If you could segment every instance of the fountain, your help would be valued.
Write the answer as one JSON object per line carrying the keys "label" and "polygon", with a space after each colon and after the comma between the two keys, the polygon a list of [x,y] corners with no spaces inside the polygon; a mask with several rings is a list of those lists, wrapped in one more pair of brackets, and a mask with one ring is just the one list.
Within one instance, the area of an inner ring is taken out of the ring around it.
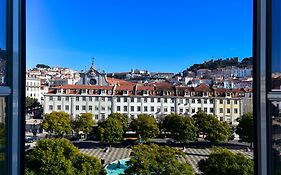
{"label": "fountain", "polygon": [[128,157],[127,159],[123,159],[115,161],[111,163],[105,167],[107,174],[108,175],[115,175],[124,174],[125,170],[129,167],[126,164],[127,161],[128,163],[129,159]]}

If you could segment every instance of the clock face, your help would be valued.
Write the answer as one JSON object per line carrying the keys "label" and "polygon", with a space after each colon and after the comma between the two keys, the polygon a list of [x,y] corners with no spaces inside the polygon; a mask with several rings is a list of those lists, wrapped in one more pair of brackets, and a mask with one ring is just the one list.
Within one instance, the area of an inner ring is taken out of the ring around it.
{"label": "clock face", "polygon": [[92,85],[96,85],[97,81],[94,79],[90,79],[90,84]]}

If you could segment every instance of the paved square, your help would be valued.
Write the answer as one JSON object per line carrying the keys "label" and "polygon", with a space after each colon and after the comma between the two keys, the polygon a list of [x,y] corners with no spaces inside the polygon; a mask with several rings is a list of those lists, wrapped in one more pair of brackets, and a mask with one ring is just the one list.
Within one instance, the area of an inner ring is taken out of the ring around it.
{"label": "paved square", "polygon": [[[81,152],[87,155],[94,156],[105,160],[105,164],[108,164],[113,161],[122,159],[130,157],[130,155],[132,151],[130,148],[119,148],[111,147],[108,152],[104,152],[104,148],[86,148],[80,149]],[[208,157],[211,152],[211,148],[186,148],[185,151],[187,159],[187,160],[181,156],[180,160],[183,161],[189,161],[196,173],[200,173],[199,172],[197,164],[201,159],[208,158]],[[251,159],[253,159],[253,152],[248,152],[244,149],[228,149],[234,153],[241,153],[247,157]]]}

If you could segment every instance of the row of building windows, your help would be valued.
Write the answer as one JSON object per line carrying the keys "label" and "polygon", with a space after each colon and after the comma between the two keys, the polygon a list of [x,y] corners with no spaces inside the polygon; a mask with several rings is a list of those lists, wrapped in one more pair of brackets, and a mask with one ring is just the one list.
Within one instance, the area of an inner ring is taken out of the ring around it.
{"label": "row of building windows", "polygon": [[40,86],[40,83],[38,82],[26,82],[26,86]]}
{"label": "row of building windows", "polygon": [[[106,109],[107,108],[103,106],[99,108],[98,106],[94,106],[94,109],[92,105],[89,105],[88,108],[89,111],[92,111],[93,109],[97,111],[100,109],[101,111],[105,111]],[[76,112],[77,111],[82,110],[86,111],[86,106],[84,105],[81,106],[77,105],[75,107]],[[69,105],[65,105],[64,108],[64,110],[68,111],[70,108],[70,106]],[[62,110],[62,105],[57,105],[57,109],[55,110],[60,110],[58,111]],[[53,105],[49,105],[49,110],[54,110],[54,109]],[[111,110],[111,107],[107,107],[108,110]]]}
{"label": "row of building windows", "polygon": [[39,91],[40,90],[39,86],[38,88],[34,87],[33,88],[31,87],[26,87],[26,91]]}
{"label": "row of building windows", "polygon": [[[197,100],[198,105],[202,103],[202,100],[204,104],[208,104],[208,100],[211,105],[212,103],[213,105],[214,101],[213,99],[196,99],[198,100],[193,99],[192,98],[191,103],[195,104]],[[99,98],[100,98],[100,101],[106,101],[108,100],[107,97],[87,97],[89,101],[93,101],[93,98],[94,98],[95,101],[99,101]],[[144,102],[148,102],[148,99],[150,99],[150,102],[161,102],[161,98],[143,98]],[[179,103],[188,103],[189,101],[189,99],[179,99]],[[76,96],[75,101],[80,101],[80,98],[82,98],[82,101],[86,101],[86,97],[77,97]],[[231,100],[229,98],[227,101],[226,99],[226,104],[231,104]],[[121,98],[119,96],[117,99],[117,102],[121,102]],[[132,102],[135,102],[135,98],[130,98],[131,103]],[[58,101],[61,101],[62,99],[59,95],[57,98]],[[123,101],[124,102],[128,102],[128,98],[124,98]],[[141,98],[136,98],[137,100],[136,102],[141,102]],[[166,98],[164,98],[164,103],[167,103],[168,101],[168,99]],[[51,95],[49,98],[50,101],[53,101],[53,97]],[[234,102],[234,104],[238,104],[238,100],[233,100]],[[65,97],[65,101],[69,101],[69,97]],[[220,99],[219,103],[222,104],[224,100]],[[174,99],[171,99],[170,102],[173,103],[175,102]]]}
{"label": "row of building windows", "polygon": [[[160,106],[156,108],[154,106],[150,106],[150,109],[148,106],[144,106],[143,109],[144,112],[159,112],[161,111],[161,107]],[[141,112],[141,106],[130,106],[130,110],[131,112],[138,111],[136,112]],[[121,106],[117,106],[117,112],[121,112],[122,111],[127,112],[128,110],[128,106],[123,106],[123,108],[121,111]],[[86,111],[86,106],[84,105],[81,106],[77,105],[75,107],[76,112],[77,111],[82,110]],[[208,108],[197,108],[197,111],[199,111],[208,112]],[[93,110],[93,106],[89,104],[88,108],[89,112]],[[68,111],[70,108],[69,104],[64,106],[66,107],[63,109]],[[230,114],[231,112],[231,108],[226,108],[226,113]],[[62,110],[62,106],[61,105],[57,105],[57,110]],[[234,108],[233,111],[236,115],[238,112],[238,108]],[[224,108],[220,108],[219,111],[219,113],[224,113]],[[101,111],[105,111],[106,109],[106,107],[102,106],[100,109]],[[173,112],[175,112],[175,108],[174,107],[170,107],[170,111]],[[179,108],[179,112],[183,114],[184,110],[183,108]],[[209,108],[209,112],[212,113],[214,113],[214,109],[213,108]],[[100,108],[98,106],[94,106],[94,110],[98,111],[99,109]],[[195,107],[194,109],[193,107],[190,112],[195,113],[196,111]],[[53,105],[49,105],[49,110],[53,110]],[[168,107],[164,107],[164,112],[168,112]],[[188,114],[189,113],[189,109],[187,109],[185,110]],[[110,112],[111,108],[112,107],[107,107]]]}

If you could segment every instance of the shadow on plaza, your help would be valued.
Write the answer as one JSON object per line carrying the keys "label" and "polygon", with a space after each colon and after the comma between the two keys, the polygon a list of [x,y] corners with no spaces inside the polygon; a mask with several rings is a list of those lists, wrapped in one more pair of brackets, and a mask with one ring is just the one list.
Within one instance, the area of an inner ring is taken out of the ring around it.
{"label": "shadow on plaza", "polygon": [[[168,146],[182,148],[185,146],[187,148],[211,148],[215,146],[218,147],[224,147],[230,149],[247,149],[249,146],[247,144],[235,143],[229,143],[211,144],[210,142],[206,141],[199,141],[195,142],[191,142],[187,144],[178,143],[168,143],[170,144],[163,142],[148,142],[144,144],[156,144],[160,146]],[[104,143],[97,141],[74,141],[73,144],[80,149],[84,149],[103,148],[109,147],[120,148],[129,148],[137,144],[129,144],[121,142],[119,143]]]}

